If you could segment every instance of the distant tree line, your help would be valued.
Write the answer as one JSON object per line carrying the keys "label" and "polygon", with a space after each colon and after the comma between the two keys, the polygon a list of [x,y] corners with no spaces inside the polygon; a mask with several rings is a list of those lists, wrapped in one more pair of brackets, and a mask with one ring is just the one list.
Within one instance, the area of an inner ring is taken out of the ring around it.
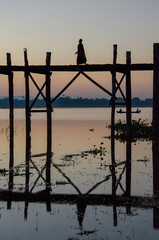
{"label": "distant tree line", "polygon": [[[77,98],[72,98],[68,96],[61,96],[63,97],[59,97],[52,105],[54,107],[62,108],[67,107],[111,107],[109,99],[101,98],[92,99],[79,97]],[[135,107],[152,107],[153,101],[154,100],[150,98],[143,100],[137,97],[133,98],[132,99],[132,106]],[[16,99],[16,97],[15,96],[14,103],[14,107],[17,108],[25,108],[25,99]],[[0,108],[9,108],[9,99],[7,96],[6,98],[0,99]],[[46,106],[46,104],[44,100],[42,99],[37,99],[37,100],[34,106],[36,108],[42,108]],[[123,98],[119,98],[115,101],[118,102],[123,102]],[[30,100],[30,105],[33,101],[34,100]]]}

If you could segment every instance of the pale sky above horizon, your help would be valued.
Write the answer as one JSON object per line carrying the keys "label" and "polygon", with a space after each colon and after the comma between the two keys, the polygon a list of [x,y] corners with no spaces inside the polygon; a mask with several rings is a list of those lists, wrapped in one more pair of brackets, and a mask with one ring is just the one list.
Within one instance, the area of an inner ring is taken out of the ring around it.
{"label": "pale sky above horizon", "polygon": [[[1,34],[0,43],[0,65],[6,64],[6,52],[12,53],[12,65],[23,65],[23,47],[28,49],[29,64],[45,64],[46,51],[52,52],[52,64],[59,65],[68,64],[76,64],[76,51],[79,38],[82,38],[86,53],[88,63],[93,64],[112,63],[113,48],[113,44],[118,44],[118,63],[125,63],[125,57],[126,51],[131,51],[132,57],[132,63],[153,63],[153,43],[159,42],[159,0],[82,0],[80,1],[74,0],[0,0],[0,30]],[[132,73],[132,95],[137,96],[141,98],[152,97],[152,86],[153,76],[152,72]],[[81,76],[65,94],[70,96],[97,97],[109,97],[105,93],[99,90],[85,79]],[[53,79],[52,94],[54,95],[66,85],[66,83],[76,74],[53,73],[52,78]],[[104,73],[100,74],[91,74],[91,76],[106,88],[111,89],[111,77]],[[23,74],[15,74],[15,95],[24,95],[24,79]],[[0,84],[0,95],[7,95],[8,89],[7,78],[0,74],[1,83]],[[42,82],[43,77],[38,77],[39,81]],[[36,92],[32,90],[33,96]]]}

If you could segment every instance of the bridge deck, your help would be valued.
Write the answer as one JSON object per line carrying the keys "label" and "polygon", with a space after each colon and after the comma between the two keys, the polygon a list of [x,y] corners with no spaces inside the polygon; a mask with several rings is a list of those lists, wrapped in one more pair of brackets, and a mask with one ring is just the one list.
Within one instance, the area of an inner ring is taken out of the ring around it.
{"label": "bridge deck", "polygon": [[[32,73],[46,74],[47,71],[65,72],[78,72],[80,71],[91,72],[114,71],[124,73],[128,68],[129,67],[125,64],[116,64],[115,66],[112,64],[91,64],[89,65],[50,65],[49,67],[45,65],[30,65],[26,68],[25,66],[15,66],[17,65],[10,66],[4,65],[0,65],[0,74],[7,74],[11,71],[16,72],[24,72],[27,70]],[[131,64],[129,68],[129,70],[134,71],[143,71],[147,70],[150,71],[154,69],[154,64]]]}

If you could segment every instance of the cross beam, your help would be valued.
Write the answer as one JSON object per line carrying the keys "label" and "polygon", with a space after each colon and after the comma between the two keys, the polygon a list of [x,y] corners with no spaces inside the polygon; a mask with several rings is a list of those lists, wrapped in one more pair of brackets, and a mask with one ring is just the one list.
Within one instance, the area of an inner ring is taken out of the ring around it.
{"label": "cross beam", "polygon": [[[126,64],[116,64],[115,66],[112,64],[91,64],[89,65],[78,65],[80,66],[74,65],[51,65],[48,67],[45,66],[47,65],[29,65],[27,68],[27,69],[30,73],[45,74],[48,70],[52,72],[77,72],[81,71],[88,72],[103,72],[107,71],[110,72],[115,71],[121,73],[123,73],[127,71],[127,69],[128,69]],[[129,68],[130,71],[150,71],[154,70],[155,67],[154,64],[150,63],[139,63],[137,64],[131,64]],[[9,69],[7,65],[0,65],[0,74],[7,74],[8,76],[8,71],[19,72],[24,72],[26,71],[26,67],[24,66],[20,66],[12,65]]]}

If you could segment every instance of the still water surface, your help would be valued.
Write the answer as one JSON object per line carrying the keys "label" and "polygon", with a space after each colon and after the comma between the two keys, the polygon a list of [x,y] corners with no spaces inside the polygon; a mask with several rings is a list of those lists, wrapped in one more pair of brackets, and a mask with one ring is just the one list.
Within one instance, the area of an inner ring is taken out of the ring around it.
{"label": "still water surface", "polygon": [[[111,149],[110,130],[108,126],[110,123],[110,108],[84,108],[80,109],[54,109],[52,116],[52,150],[53,154],[51,160],[50,176],[51,180],[50,184],[51,194],[61,194],[65,196],[65,201],[55,201],[51,202],[49,208],[46,202],[40,200],[28,203],[26,215],[25,209],[26,209],[25,201],[12,201],[10,207],[8,207],[7,201],[0,201],[0,223],[1,239],[17,240],[26,239],[66,240],[105,239],[159,239],[159,218],[158,209],[148,206],[141,208],[141,204],[130,206],[120,204],[117,206],[111,202],[107,203],[100,200],[100,195],[112,195],[112,184],[113,175],[111,169]],[[115,140],[115,159],[116,165],[115,169],[116,195],[121,196],[130,191],[131,196],[144,197],[153,197],[153,181],[152,142],[139,140],[131,144],[131,171],[126,176],[126,155],[127,143],[122,143]],[[31,148],[29,190],[32,194],[46,190],[46,153],[47,149],[46,116],[44,113],[33,113],[31,117]],[[26,191],[25,156],[26,147],[25,136],[25,114],[24,110],[16,109],[15,114],[14,162],[14,183],[13,192],[18,192],[22,193]],[[0,186],[1,190],[8,190],[9,172],[9,131],[8,110],[0,109],[0,169],[6,169],[5,173],[0,173]],[[152,121],[152,108],[142,108],[141,114],[134,114],[132,119],[147,119],[148,123]],[[85,193],[94,196],[98,196],[98,200],[91,203],[91,200],[87,202],[82,197]],[[119,119],[125,120],[125,114],[116,114],[116,122]],[[81,199],[76,202],[71,196],[81,196]]]}

